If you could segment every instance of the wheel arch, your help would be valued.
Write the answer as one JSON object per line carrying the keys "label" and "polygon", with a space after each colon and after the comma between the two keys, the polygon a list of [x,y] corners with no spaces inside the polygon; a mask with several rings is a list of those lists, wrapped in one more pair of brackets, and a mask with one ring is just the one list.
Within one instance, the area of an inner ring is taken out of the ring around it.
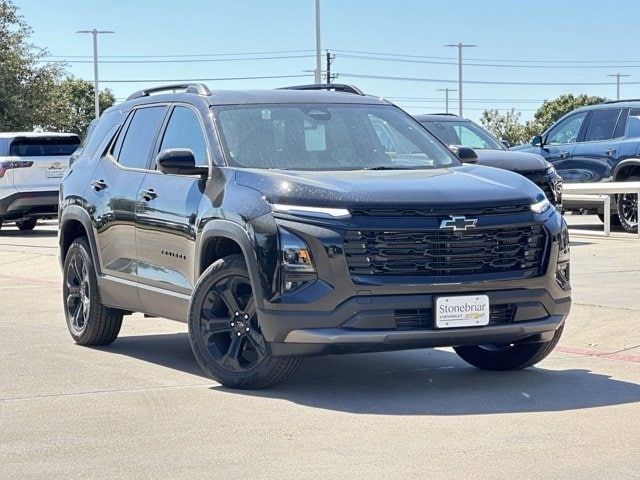
{"label": "wheel arch", "polygon": [[623,181],[627,178],[634,176],[640,176],[640,158],[634,158],[630,159],[624,160],[616,165],[613,174],[613,181]]}
{"label": "wheel arch", "polygon": [[196,269],[195,276],[198,280],[207,267],[220,258],[234,254],[243,254],[254,290],[260,293],[255,296],[258,307],[262,307],[265,290],[265,284],[259,269],[256,249],[248,231],[238,224],[228,220],[211,220],[204,227],[197,241],[196,258],[194,264]]}
{"label": "wheel arch", "polygon": [[59,226],[59,242],[60,262],[63,264],[70,246],[76,238],[86,237],[90,245],[93,262],[96,269],[96,273],[100,273],[100,265],[98,258],[95,239],[91,221],[89,215],[85,210],[78,206],[73,205],[65,208],[60,217]]}

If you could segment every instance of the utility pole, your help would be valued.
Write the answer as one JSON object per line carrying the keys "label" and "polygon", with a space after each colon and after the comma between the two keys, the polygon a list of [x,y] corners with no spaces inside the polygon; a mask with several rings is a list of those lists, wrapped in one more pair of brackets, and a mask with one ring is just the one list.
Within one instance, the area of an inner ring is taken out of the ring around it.
{"label": "utility pole", "polygon": [[437,89],[437,91],[444,91],[445,93],[445,113],[449,114],[449,92],[457,92],[457,90],[448,88],[439,88],[441,89]]}
{"label": "utility pole", "polygon": [[97,40],[98,34],[107,34],[114,33],[113,31],[103,30],[98,30],[94,28],[93,30],[86,30],[78,31],[75,33],[88,34],[92,34],[93,38],[93,52],[94,74],[94,97],[95,119],[99,118],[100,114],[99,101],[99,92],[98,69],[98,47]]}
{"label": "utility pole", "polygon": [[458,90],[459,104],[458,113],[461,118],[463,115],[463,92],[462,53],[463,48],[471,47],[477,47],[477,45],[469,44],[458,43],[456,44],[448,44],[443,46],[450,47],[456,47],[458,50]]}
{"label": "utility pole", "polygon": [[316,32],[316,60],[315,79],[315,83],[318,84],[322,83],[321,72],[321,44],[320,21],[320,0],[315,0],[315,10]]}
{"label": "utility pole", "polygon": [[623,74],[618,73],[614,74],[610,74],[606,76],[611,77],[615,77],[616,79],[616,99],[620,101],[620,78],[623,77],[628,77],[632,76],[628,74]]}
{"label": "utility pole", "polygon": [[326,83],[332,83],[333,78],[331,72],[331,64],[332,62],[335,58],[335,54],[331,54],[327,49],[326,54]]}

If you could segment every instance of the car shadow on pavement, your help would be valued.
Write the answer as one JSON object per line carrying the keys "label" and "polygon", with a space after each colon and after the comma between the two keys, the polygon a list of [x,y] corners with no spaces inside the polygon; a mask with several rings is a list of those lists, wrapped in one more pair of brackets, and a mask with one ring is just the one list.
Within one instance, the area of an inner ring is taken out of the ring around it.
{"label": "car shadow on pavement", "polygon": [[58,233],[57,230],[41,230],[21,231],[17,229],[13,229],[7,228],[4,225],[0,231],[0,239],[5,238],[37,238],[56,237]]}
{"label": "car shadow on pavement", "polygon": [[[487,372],[470,367],[451,351],[426,349],[420,350],[350,355],[342,355],[307,358],[296,374],[285,383],[267,390],[243,391],[214,386],[210,390],[227,394],[285,400],[300,405],[329,410],[362,414],[399,415],[467,415],[571,410],[640,402],[640,385],[615,379],[605,374],[596,373],[584,368],[569,368],[562,370],[549,370],[542,367],[513,372]],[[128,356],[206,378],[193,357],[186,332],[173,334],[122,337],[103,350]],[[610,367],[616,364],[600,359],[589,359]],[[576,363],[583,364],[587,359],[576,358]],[[565,360],[563,365],[571,365]]]}

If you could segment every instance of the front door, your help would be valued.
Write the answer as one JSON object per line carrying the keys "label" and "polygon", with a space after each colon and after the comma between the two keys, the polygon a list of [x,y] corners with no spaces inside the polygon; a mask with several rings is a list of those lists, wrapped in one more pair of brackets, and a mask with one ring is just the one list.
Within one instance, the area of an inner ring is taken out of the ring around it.
{"label": "front door", "polygon": [[572,171],[571,162],[575,148],[582,132],[584,121],[589,113],[584,111],[566,117],[551,128],[545,136],[544,146],[537,153],[541,154],[544,158],[553,164],[560,175],[566,182],[572,182],[574,173]]}
{"label": "front door", "polygon": [[[146,311],[150,313],[176,319],[184,319],[196,278],[195,247],[199,206],[203,196],[206,180],[196,176],[164,174],[156,170],[146,176],[141,186],[136,207],[138,270],[141,297]],[[201,118],[197,111],[187,106],[178,105],[174,107],[160,140],[157,151],[173,148],[186,148],[193,151],[197,166],[210,165],[207,143]]]}

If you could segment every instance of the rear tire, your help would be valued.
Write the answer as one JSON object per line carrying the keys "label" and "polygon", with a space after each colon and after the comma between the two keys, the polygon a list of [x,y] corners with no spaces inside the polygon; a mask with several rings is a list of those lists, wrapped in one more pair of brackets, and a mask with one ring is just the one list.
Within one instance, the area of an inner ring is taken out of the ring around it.
{"label": "rear tire", "polygon": [[188,325],[190,343],[195,357],[202,369],[210,376],[224,386],[237,389],[260,389],[270,387],[289,378],[297,369],[302,362],[302,357],[273,357],[268,344],[263,337],[258,321],[253,291],[245,261],[242,255],[231,255],[218,260],[207,268],[197,283],[190,303]]}
{"label": "rear tire", "polygon": [[[630,233],[638,233],[638,195],[627,193],[618,195],[617,200],[617,207],[619,219],[624,230]],[[636,182],[640,181],[640,177],[636,176],[632,176],[625,179],[623,181]]]}
{"label": "rear tire", "polygon": [[63,275],[63,298],[65,315],[69,332],[77,344],[88,346],[106,345],[112,343],[117,337],[121,328],[123,315],[120,311],[106,307],[101,303],[97,281],[96,272],[92,258],[89,244],[86,238],[82,237],[77,239],[72,243],[64,260]]}
{"label": "rear tire", "polygon": [[453,347],[459,356],[468,363],[476,367],[484,370],[499,371],[518,370],[530,367],[541,361],[548,356],[557,344],[562,334],[564,324],[556,330],[553,338],[549,342],[524,344],[486,345]]}
{"label": "rear tire", "polygon": [[37,219],[35,218],[27,218],[27,219],[16,221],[16,225],[19,230],[22,231],[30,231],[34,229],[37,223]]}

